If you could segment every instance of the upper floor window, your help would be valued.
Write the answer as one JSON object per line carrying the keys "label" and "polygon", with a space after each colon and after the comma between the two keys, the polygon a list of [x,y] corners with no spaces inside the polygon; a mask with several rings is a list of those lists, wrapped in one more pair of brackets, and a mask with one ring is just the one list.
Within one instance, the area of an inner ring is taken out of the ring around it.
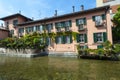
{"label": "upper floor window", "polygon": [[32,27],[27,27],[26,30],[27,33],[35,31],[34,30],[33,25]]}
{"label": "upper floor window", "polygon": [[81,19],[76,19],[76,26],[82,25],[86,25],[86,18],[79,18]]}
{"label": "upper floor window", "polygon": [[72,25],[71,20],[67,21],[65,21],[64,24],[65,27],[71,27]]}
{"label": "upper floor window", "polygon": [[19,28],[19,33],[24,33],[24,28]]}
{"label": "upper floor window", "polygon": [[46,28],[48,31],[48,33],[51,33],[52,28],[53,30],[53,25],[52,24],[48,24],[47,23]]}
{"label": "upper floor window", "polygon": [[7,30],[9,27],[9,22],[7,20],[6,25]]}
{"label": "upper floor window", "polygon": [[13,24],[15,27],[18,23],[18,20],[13,20]]}
{"label": "upper floor window", "polygon": [[76,25],[78,28],[78,30],[84,30],[84,27],[87,23],[86,18],[79,18],[81,19],[76,19]]}
{"label": "upper floor window", "polygon": [[96,26],[100,26],[104,25],[103,21],[106,19],[106,15],[105,14],[101,14],[103,15],[92,16],[93,21],[94,21]]}

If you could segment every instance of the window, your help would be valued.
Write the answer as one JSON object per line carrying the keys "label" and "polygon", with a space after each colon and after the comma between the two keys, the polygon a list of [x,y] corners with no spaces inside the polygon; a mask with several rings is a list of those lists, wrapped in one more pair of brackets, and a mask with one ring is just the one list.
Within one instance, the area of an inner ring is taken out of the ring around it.
{"label": "window", "polygon": [[18,23],[18,20],[13,20],[13,24],[15,27]]}
{"label": "window", "polygon": [[24,28],[19,28],[19,33],[24,33]]}
{"label": "window", "polygon": [[61,44],[62,42],[62,38],[60,37],[62,36],[58,37],[58,43]]}
{"label": "window", "polygon": [[14,30],[10,30],[10,34],[14,35],[12,34],[14,34]]}
{"label": "window", "polygon": [[9,27],[9,22],[7,20],[6,25],[7,30]]}
{"label": "window", "polygon": [[36,31],[39,31],[40,29],[40,25],[37,25],[36,27]]}
{"label": "window", "polygon": [[70,36],[66,36],[66,43],[69,43],[67,44],[71,43]]}
{"label": "window", "polygon": [[88,49],[88,46],[86,45],[81,45],[80,48],[81,50]]}
{"label": "window", "polygon": [[40,32],[44,31],[43,30],[43,26],[41,24],[40,26]]}
{"label": "window", "polygon": [[79,25],[84,24],[84,23],[83,19],[79,19],[78,22]]}
{"label": "window", "polygon": [[78,30],[84,30],[84,25],[82,24],[78,26]]}
{"label": "window", "polygon": [[87,24],[86,19],[87,18],[79,18],[81,19],[76,19],[76,26],[82,25],[86,25]]}
{"label": "window", "polygon": [[77,38],[76,36],[77,40],[77,42],[83,43],[87,43],[87,34],[77,34]]}
{"label": "window", "polygon": [[94,40],[95,44],[97,42],[105,42],[107,39],[107,33],[105,32],[101,32],[99,33],[94,33]]}
{"label": "window", "polygon": [[70,27],[65,27],[65,31],[70,31]]}
{"label": "window", "polygon": [[65,23],[65,27],[71,27],[71,20],[67,21],[65,21],[64,25]]}
{"label": "window", "polygon": [[104,14],[96,16],[92,16],[93,21],[95,21],[95,25],[98,26],[102,26],[103,25],[103,21],[106,19],[106,15]]}
{"label": "window", "polygon": [[27,33],[32,32],[34,31],[34,27],[33,26],[31,27],[27,27],[26,30]]}
{"label": "window", "polygon": [[98,33],[96,34],[97,40],[97,42],[103,42],[103,34],[102,33]]}
{"label": "window", "polygon": [[81,43],[85,41],[84,36],[84,34],[80,34],[79,37],[79,42],[81,42]]}
{"label": "window", "polygon": [[57,29],[57,32],[61,32],[61,28],[59,26]]}
{"label": "window", "polygon": [[46,41],[47,45],[51,45],[51,38],[48,37]]}
{"label": "window", "polygon": [[97,16],[95,17],[95,21],[96,27],[98,25],[102,25],[102,23],[103,21],[101,16]]}
{"label": "window", "polygon": [[52,24],[49,24],[45,27],[47,27],[48,33],[51,33],[52,27],[53,29]]}

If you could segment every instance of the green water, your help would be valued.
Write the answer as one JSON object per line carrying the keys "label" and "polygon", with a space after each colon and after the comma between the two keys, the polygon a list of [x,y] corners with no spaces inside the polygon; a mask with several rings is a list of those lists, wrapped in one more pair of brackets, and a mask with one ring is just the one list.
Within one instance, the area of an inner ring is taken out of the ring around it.
{"label": "green water", "polygon": [[52,57],[42,57],[30,59],[28,58],[22,58],[4,57],[0,57],[0,80],[120,80],[120,62],[110,61],[105,61],[87,60],[83,60],[74,58],[70,58]]}

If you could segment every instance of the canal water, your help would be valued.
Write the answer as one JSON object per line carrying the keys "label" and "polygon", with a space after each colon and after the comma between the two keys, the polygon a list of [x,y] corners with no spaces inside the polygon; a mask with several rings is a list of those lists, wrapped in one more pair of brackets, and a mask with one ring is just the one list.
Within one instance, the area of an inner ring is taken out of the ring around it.
{"label": "canal water", "polygon": [[85,60],[74,58],[55,57],[48,57],[30,58],[23,58],[5,57],[1,56],[0,59],[0,80],[120,80],[120,62],[118,61],[109,61],[91,60]]}

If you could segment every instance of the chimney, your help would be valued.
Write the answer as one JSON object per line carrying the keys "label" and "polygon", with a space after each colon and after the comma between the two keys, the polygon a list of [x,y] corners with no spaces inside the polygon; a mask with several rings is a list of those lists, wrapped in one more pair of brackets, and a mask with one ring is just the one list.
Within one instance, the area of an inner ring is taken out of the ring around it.
{"label": "chimney", "polygon": [[32,20],[34,20],[34,17],[32,17]]}
{"label": "chimney", "polygon": [[57,16],[57,10],[55,10],[55,15],[53,16]]}
{"label": "chimney", "polygon": [[73,14],[75,11],[75,6],[72,6],[73,10]]}
{"label": "chimney", "polygon": [[1,27],[3,27],[3,23],[1,23]]}
{"label": "chimney", "polygon": [[84,5],[81,5],[81,11],[84,11]]}

